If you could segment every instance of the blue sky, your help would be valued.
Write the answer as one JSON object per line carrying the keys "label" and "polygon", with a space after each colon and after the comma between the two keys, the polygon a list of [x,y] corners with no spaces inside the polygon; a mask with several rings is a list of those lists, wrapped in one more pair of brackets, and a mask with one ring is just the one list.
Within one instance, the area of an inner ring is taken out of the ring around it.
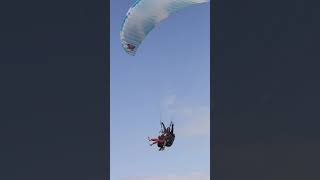
{"label": "blue sky", "polygon": [[[210,80],[210,31],[209,27],[210,13],[208,3],[193,6],[182,10],[160,23],[160,25],[153,29],[140,46],[135,56],[128,55],[122,48],[119,35],[122,22],[129,8],[135,2],[131,0],[111,0],[111,24],[110,39],[111,67],[110,71],[111,81],[111,102],[110,106],[111,120],[111,180],[194,180],[198,179],[209,180],[210,162],[209,136]],[[152,137],[157,136],[160,129],[160,113],[164,122],[168,124],[171,118],[174,120],[176,129],[176,140],[172,147],[160,152],[156,146],[149,147],[147,139],[148,136]]]}

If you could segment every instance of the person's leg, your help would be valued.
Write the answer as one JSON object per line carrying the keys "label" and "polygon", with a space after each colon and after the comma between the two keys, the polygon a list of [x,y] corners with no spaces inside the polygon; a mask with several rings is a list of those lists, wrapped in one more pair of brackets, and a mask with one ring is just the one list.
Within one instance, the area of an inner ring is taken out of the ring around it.
{"label": "person's leg", "polygon": [[158,142],[154,142],[149,145],[151,146],[157,143]]}
{"label": "person's leg", "polygon": [[148,137],[148,140],[151,141],[156,141],[157,143],[158,139],[159,138],[152,138]]}
{"label": "person's leg", "polygon": [[160,144],[164,144],[165,142],[165,140],[161,138],[162,139],[158,139],[158,143]]}
{"label": "person's leg", "polygon": [[160,140],[158,138],[154,138],[149,140],[154,142],[150,145],[156,144],[160,144],[159,143]]}

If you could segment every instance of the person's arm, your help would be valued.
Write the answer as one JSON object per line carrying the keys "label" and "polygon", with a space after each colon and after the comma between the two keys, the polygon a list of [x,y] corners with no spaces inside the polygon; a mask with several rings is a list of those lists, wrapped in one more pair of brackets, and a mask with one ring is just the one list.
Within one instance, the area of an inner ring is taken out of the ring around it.
{"label": "person's arm", "polygon": [[166,130],[166,128],[163,122],[161,122],[161,125],[163,129],[162,132],[165,132]]}
{"label": "person's arm", "polygon": [[174,124],[172,123],[171,132],[173,135],[174,128]]}

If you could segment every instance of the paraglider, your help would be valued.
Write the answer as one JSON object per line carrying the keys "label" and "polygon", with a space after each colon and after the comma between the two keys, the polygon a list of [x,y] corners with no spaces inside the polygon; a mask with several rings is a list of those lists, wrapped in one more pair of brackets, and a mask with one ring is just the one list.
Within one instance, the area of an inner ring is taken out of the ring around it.
{"label": "paraglider", "polygon": [[[120,38],[122,46],[126,53],[130,55],[135,55],[138,48],[145,38],[154,27],[174,13],[180,10],[193,5],[198,4],[209,2],[209,0],[137,0],[130,8],[127,13],[124,19],[121,29],[120,34]],[[174,126],[172,122],[167,129],[161,121],[161,127],[162,129],[159,136],[155,138],[147,138],[151,142],[150,146],[155,144],[159,147],[159,151],[163,151],[167,147],[171,147],[175,139]]]}
{"label": "paraglider", "polygon": [[166,128],[163,122],[161,122],[161,126],[162,128],[160,132],[161,134],[156,138],[152,138],[148,137],[148,140],[151,141],[153,142],[149,145],[151,146],[155,144],[157,144],[159,148],[159,151],[162,151],[166,148],[164,147],[168,147],[172,146],[173,143],[175,139],[174,129],[174,125],[172,121],[171,122],[168,128]]}
{"label": "paraglider", "polygon": [[130,55],[135,55],[136,52],[139,46],[151,30],[158,24],[162,21],[167,18],[174,13],[182,9],[190,6],[196,4],[205,3],[210,1],[208,0],[137,0],[132,6],[127,13],[122,25],[120,33],[120,37],[123,49]]}

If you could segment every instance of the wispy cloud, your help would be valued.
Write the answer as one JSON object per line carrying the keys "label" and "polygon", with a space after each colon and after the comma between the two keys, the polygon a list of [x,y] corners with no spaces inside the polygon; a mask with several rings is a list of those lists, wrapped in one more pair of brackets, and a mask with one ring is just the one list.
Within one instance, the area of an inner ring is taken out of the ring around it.
{"label": "wispy cloud", "polygon": [[163,106],[162,108],[167,111],[172,111],[175,107],[177,99],[176,95],[175,94],[172,94],[168,95],[168,96],[164,98],[162,105]]}
{"label": "wispy cloud", "polygon": [[192,174],[180,175],[164,175],[154,176],[136,177],[128,177],[121,179],[124,180],[209,180],[210,178],[209,174],[203,173],[190,173]]}
{"label": "wispy cloud", "polygon": [[182,136],[209,136],[210,134],[210,108],[208,107],[202,106],[204,107],[185,107],[177,110],[176,114],[179,116],[180,122],[182,122],[181,126],[177,128],[177,132]]}
{"label": "wispy cloud", "polygon": [[181,104],[178,100],[176,95],[175,94],[171,94],[164,98],[163,103],[163,108],[167,115],[169,114],[170,117],[174,117],[174,121],[175,121],[177,125],[176,128],[176,132],[179,133],[179,136],[189,137],[192,136],[209,136],[210,134],[210,107],[206,106],[197,106],[185,104]]}

